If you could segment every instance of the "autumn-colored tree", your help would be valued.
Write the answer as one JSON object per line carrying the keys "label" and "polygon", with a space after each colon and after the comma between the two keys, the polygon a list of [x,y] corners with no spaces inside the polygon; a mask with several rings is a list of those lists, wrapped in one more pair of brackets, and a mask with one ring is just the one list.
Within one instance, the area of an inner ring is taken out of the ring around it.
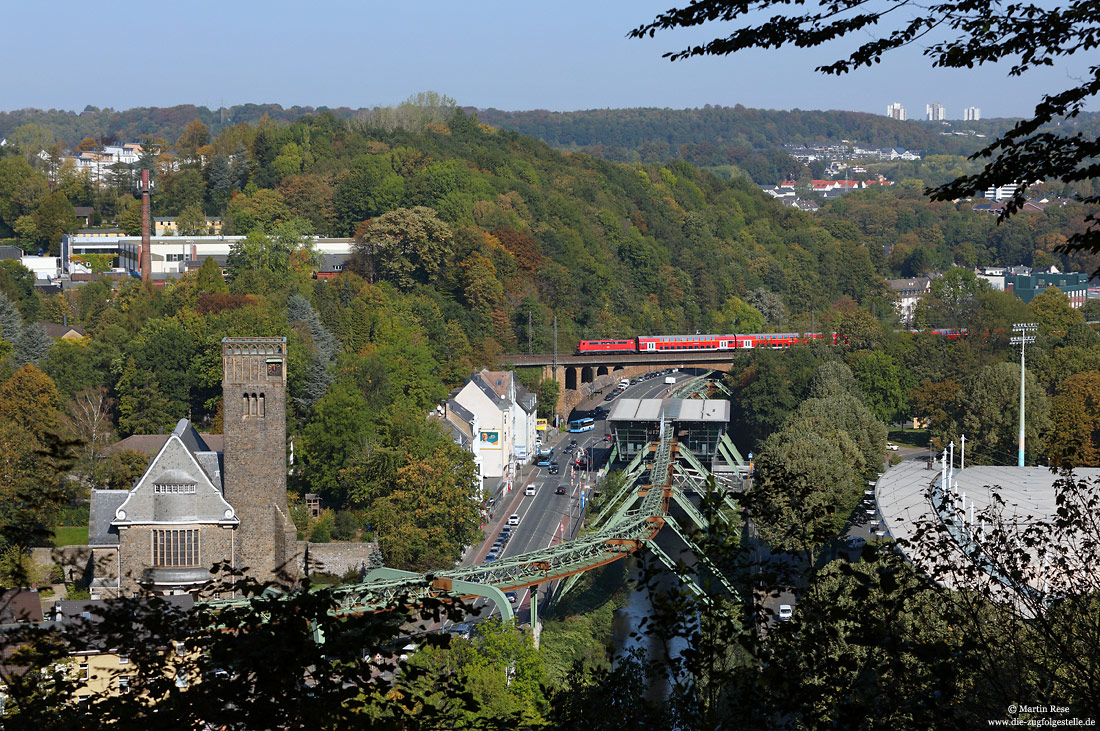
{"label": "autumn-colored tree", "polygon": [[1061,386],[1052,402],[1051,411],[1051,421],[1058,426],[1051,430],[1050,447],[1052,463],[1064,466],[1096,466],[1100,460],[1100,372],[1088,371],[1069,376]]}
{"label": "autumn-colored tree", "polygon": [[35,366],[28,364],[20,368],[7,380],[0,385],[0,422],[11,425],[38,444],[42,444],[46,433],[57,434],[60,428],[59,396],[55,385],[51,379]]}
{"label": "autumn-colored tree", "polygon": [[926,378],[912,390],[909,396],[912,414],[935,435],[942,436],[953,434],[956,428],[955,423],[958,415],[960,383],[952,380],[934,382]]}
{"label": "autumn-colored tree", "polygon": [[181,160],[185,162],[199,161],[199,150],[210,143],[210,133],[206,126],[201,120],[196,119],[187,123],[183,132],[176,143],[175,148]]}
{"label": "autumn-colored tree", "polygon": [[497,238],[502,246],[514,255],[517,266],[529,275],[537,274],[544,259],[539,242],[528,232],[508,227],[497,227],[492,232],[493,236]]}

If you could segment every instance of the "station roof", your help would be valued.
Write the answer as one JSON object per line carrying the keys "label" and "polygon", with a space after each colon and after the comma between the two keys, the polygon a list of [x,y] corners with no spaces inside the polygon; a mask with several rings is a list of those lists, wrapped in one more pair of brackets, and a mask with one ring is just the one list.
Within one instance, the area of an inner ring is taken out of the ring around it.
{"label": "station roof", "polygon": [[723,399],[638,399],[620,398],[613,406],[607,418],[610,422],[659,422],[663,417],[673,421],[690,422],[712,422],[725,423],[730,420],[731,412],[730,402]]}

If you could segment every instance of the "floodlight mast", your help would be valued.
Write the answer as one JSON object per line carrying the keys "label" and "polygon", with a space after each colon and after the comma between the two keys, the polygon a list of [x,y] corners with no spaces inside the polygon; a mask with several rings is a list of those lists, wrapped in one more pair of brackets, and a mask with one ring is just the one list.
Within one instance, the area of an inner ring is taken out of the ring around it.
{"label": "floodlight mast", "polygon": [[1018,450],[1018,467],[1025,467],[1025,352],[1026,344],[1035,343],[1035,334],[1039,325],[1035,323],[1018,323],[1013,325],[1012,330],[1017,334],[1010,339],[1010,343],[1014,345],[1019,344],[1021,349],[1020,392]]}

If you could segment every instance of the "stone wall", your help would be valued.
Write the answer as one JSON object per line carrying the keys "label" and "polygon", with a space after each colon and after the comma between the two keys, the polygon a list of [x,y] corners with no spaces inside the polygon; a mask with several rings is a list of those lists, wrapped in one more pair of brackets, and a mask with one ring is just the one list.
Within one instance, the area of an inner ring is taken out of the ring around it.
{"label": "stone wall", "polygon": [[299,570],[303,576],[306,572],[306,558],[308,554],[308,573],[323,573],[340,577],[350,569],[362,571],[369,570],[371,554],[378,550],[377,543],[310,543],[302,541],[298,543]]}
{"label": "stone wall", "polygon": [[80,580],[91,568],[93,552],[88,545],[75,545],[61,547],[36,547],[31,549],[31,559],[36,563],[42,565],[56,565],[62,568],[66,580]]}

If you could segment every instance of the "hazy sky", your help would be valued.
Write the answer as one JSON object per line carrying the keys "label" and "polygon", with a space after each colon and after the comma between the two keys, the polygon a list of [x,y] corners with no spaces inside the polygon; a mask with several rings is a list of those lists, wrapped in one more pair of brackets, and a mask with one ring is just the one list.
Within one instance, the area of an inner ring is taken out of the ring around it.
{"label": "hazy sky", "polygon": [[676,4],[673,0],[559,0],[553,3],[408,1],[402,2],[199,0],[177,3],[55,1],[11,3],[5,10],[0,65],[5,71],[0,91],[0,109],[161,106],[189,103],[215,108],[246,102],[361,107],[396,103],[419,91],[435,90],[455,98],[459,104],[484,108],[565,110],[649,106],[679,108],[716,104],[779,109],[847,109],[883,113],[888,102],[901,101],[913,119],[923,117],[926,102],[943,102],[949,118],[961,118],[964,106],[980,106],[984,117],[1029,115],[1041,92],[1071,86],[1073,69],[1059,68],[1010,81],[1002,67],[963,72],[933,70],[916,49],[876,67],[836,79],[812,72],[815,64],[835,60],[840,51],[760,51],[725,58],[668,62],[660,54],[715,36],[721,26],[660,34],[653,40],[627,40],[626,32]]}

